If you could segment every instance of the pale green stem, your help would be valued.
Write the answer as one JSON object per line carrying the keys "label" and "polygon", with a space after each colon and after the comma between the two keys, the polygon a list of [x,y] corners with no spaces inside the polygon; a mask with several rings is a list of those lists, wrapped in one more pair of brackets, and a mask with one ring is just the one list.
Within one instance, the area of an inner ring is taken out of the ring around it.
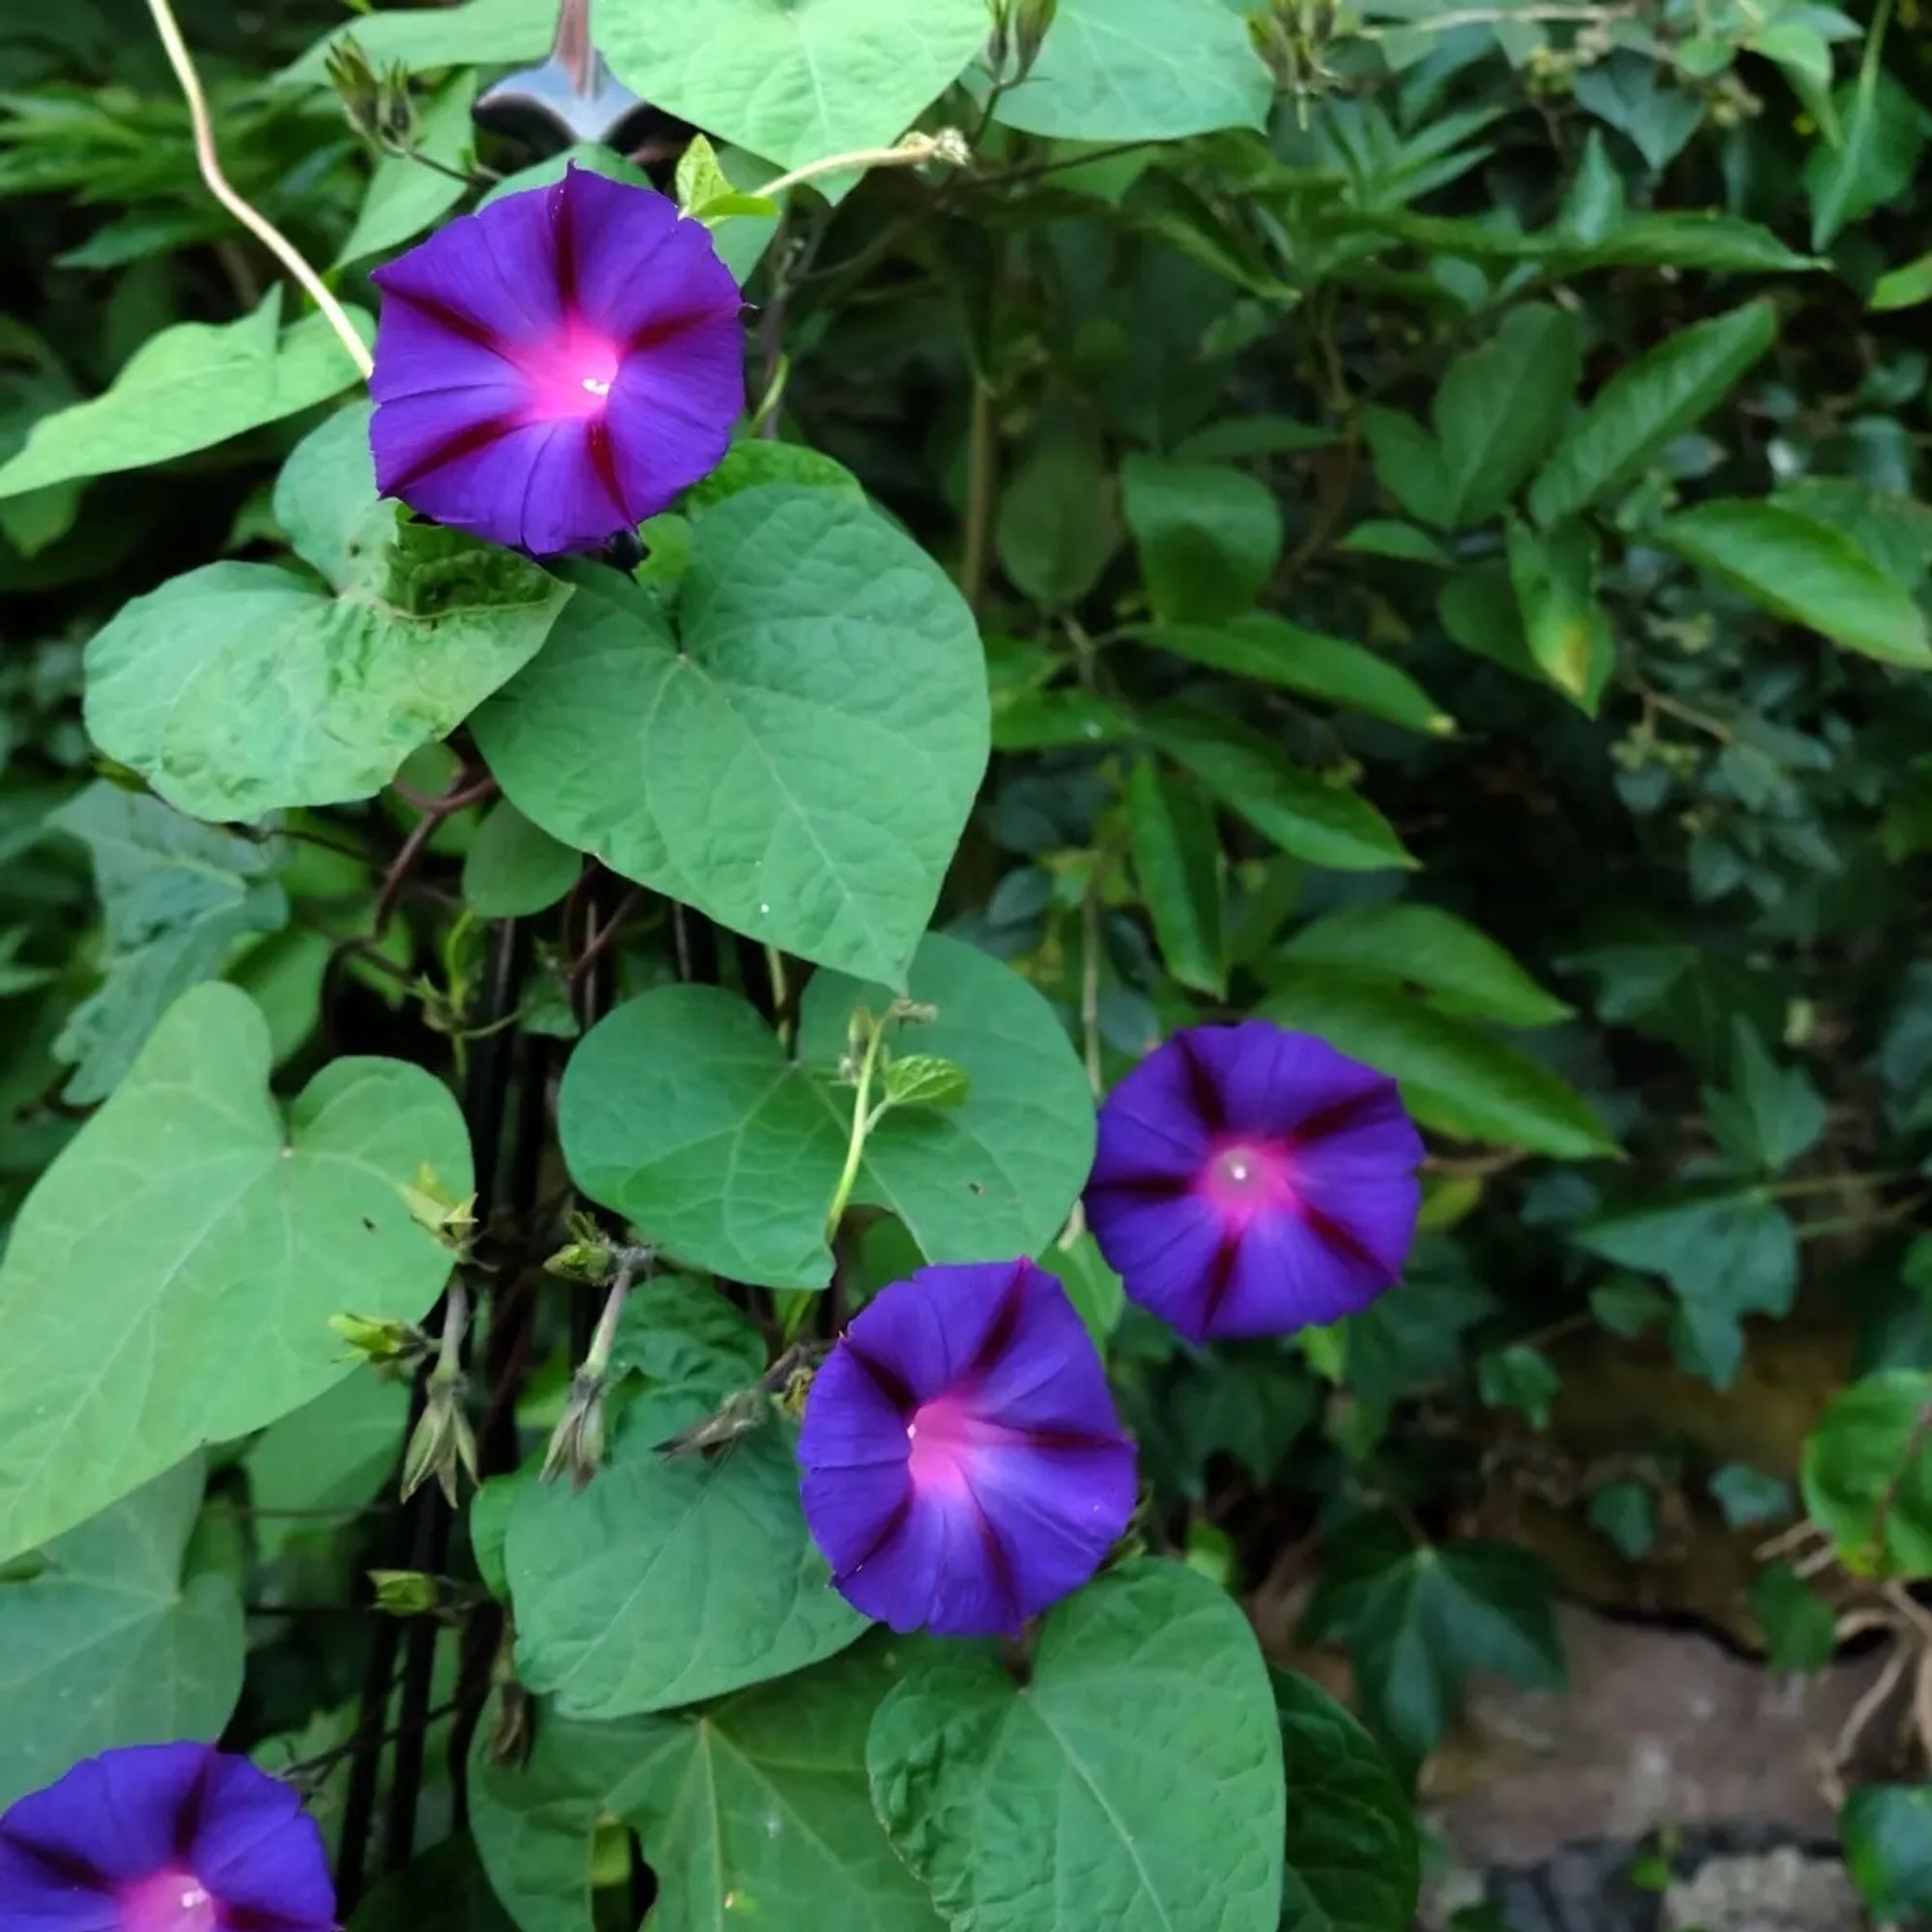
{"label": "pale green stem", "polygon": [[198,76],[168,0],[148,0],[148,7],[189,110],[199,172],[215,199],[270,250],[302,287],[333,329],[365,382],[373,375],[374,362],[349,316],[293,243],[232,186],[221,170],[208,104]]}
{"label": "pale green stem", "polygon": [[760,198],[773,199],[789,188],[818,177],[847,169],[918,165],[936,159],[959,165],[969,156],[963,137],[954,129],[945,129],[935,135],[913,133],[893,146],[853,151],[823,157],[782,174],[752,192]]}
{"label": "pale green stem", "polygon": [[873,1022],[859,1070],[846,1159],[827,1217],[827,1240],[835,1236],[855,1186],[871,1120],[870,1095],[887,1024],[882,1018]]}

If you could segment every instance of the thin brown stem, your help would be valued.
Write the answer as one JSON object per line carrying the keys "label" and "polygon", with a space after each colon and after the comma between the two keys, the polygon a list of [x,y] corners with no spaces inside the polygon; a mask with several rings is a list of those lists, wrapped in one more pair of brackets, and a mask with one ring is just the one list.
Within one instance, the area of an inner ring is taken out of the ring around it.
{"label": "thin brown stem", "polygon": [[990,384],[981,378],[974,382],[969,435],[967,498],[959,577],[960,589],[969,607],[977,613],[984,598],[997,471],[996,420],[995,395]]}
{"label": "thin brown stem", "polygon": [[[477,779],[467,771],[459,773],[450,790],[436,799],[420,799],[421,816],[409,834],[385,874],[373,910],[373,934],[380,938],[412,873],[430,838],[450,816],[496,794],[497,781],[487,773]],[[420,795],[399,792],[409,803],[417,803]]]}

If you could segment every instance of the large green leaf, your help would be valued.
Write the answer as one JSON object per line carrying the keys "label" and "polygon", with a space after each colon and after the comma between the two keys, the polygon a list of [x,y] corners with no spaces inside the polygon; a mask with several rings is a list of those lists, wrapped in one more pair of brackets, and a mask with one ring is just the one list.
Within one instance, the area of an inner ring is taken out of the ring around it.
{"label": "large green leaf", "polygon": [[1569,1016],[1573,1009],[1543,990],[1502,947],[1466,922],[1436,906],[1399,901],[1347,907],[1303,924],[1279,950],[1280,958],[1311,965],[1343,968],[1422,986],[1445,1009],[1523,1029],[1551,1025]]}
{"label": "large green leaf", "polygon": [[1135,869],[1167,970],[1182,983],[1218,996],[1225,992],[1226,967],[1220,848],[1212,806],[1184,775],[1165,775],[1153,760],[1142,760],[1133,771],[1127,794],[1131,846]]}
{"label": "large green leaf", "polygon": [[481,823],[464,861],[463,881],[464,902],[485,918],[526,917],[543,910],[564,897],[582,872],[582,855],[530,823],[508,800],[499,800]]}
{"label": "large green leaf", "polygon": [[24,448],[0,469],[0,497],[13,497],[52,484],[166,462],[311,408],[357,383],[360,375],[327,321],[314,314],[281,329],[279,289],[249,315],[226,325],[179,323],[143,343],[99,398],[56,411],[37,422]]}
{"label": "large green leaf", "polygon": [[1272,78],[1255,52],[1240,14],[1213,0],[1060,0],[1038,59],[1026,83],[1003,95],[994,118],[1021,131],[1074,140],[1104,142],[1177,139],[1221,128],[1262,128],[1274,93]]}
{"label": "large green leaf", "polygon": [[[566,1162],[581,1188],[627,1216],[674,1254],[732,1277],[780,1287],[820,1288],[831,1278],[825,1221],[847,1147],[854,1093],[837,1080],[849,1016],[859,1002],[883,1014],[891,995],[823,973],[806,989],[796,1063],[786,1059],[774,1035],[749,1007],[715,988],[663,987],[616,1009],[576,1049],[561,1085],[559,1127]],[[906,1053],[936,1055],[966,1069],[971,1089],[956,1107],[894,1109],[869,1134],[853,1199],[892,1209],[930,1261],[962,1261],[1037,1252],[1060,1227],[1085,1180],[1094,1146],[1093,1101],[1083,1073],[1055,1013],[1025,980],[974,947],[934,935],[922,944],[908,980],[912,999],[938,1009],[931,1024],[895,1027],[894,1044]]]}
{"label": "large green leaf", "polygon": [[1508,567],[1529,656],[1547,680],[1593,717],[1615,662],[1615,643],[1595,588],[1599,549],[1594,531],[1581,520],[1566,523],[1543,533],[1512,517],[1507,527]]}
{"label": "large green leaf", "polygon": [[630,1408],[610,1461],[582,1491],[526,1483],[516,1493],[504,1554],[516,1619],[518,1675],[531,1690],[554,1695],[560,1713],[573,1718],[605,1719],[683,1706],[791,1672],[850,1645],[868,1622],[831,1588],[829,1568],[809,1535],[801,1508],[791,1425],[774,1419],[718,1455],[663,1456],[657,1446],[713,1410],[727,1390],[715,1386],[644,1397]]}
{"label": "large green leaf", "polygon": [[598,40],[615,73],[642,98],[729,142],[791,168],[829,156],[891,144],[955,79],[983,43],[989,27],[982,0],[922,0],[918,6],[881,6],[870,0],[710,0],[702,7],[670,10],[634,4],[609,8],[598,16]]}
{"label": "large green leaf", "polygon": [[1145,715],[1142,725],[1153,743],[1190,772],[1226,806],[1289,853],[1320,866],[1354,870],[1411,866],[1415,863],[1380,812],[1354,792],[1323,781],[1293,766],[1271,739],[1233,720],[1194,706],[1165,705]]}
{"label": "large green leaf", "polygon": [[1816,630],[1849,647],[1880,660],[1919,669],[1932,668],[1932,642],[1925,616],[1911,594],[1848,535],[1793,508],[1766,501],[1721,499],[1698,504],[1662,524],[1654,538],[1776,616]]}
{"label": "large green leaf", "polygon": [[339,596],[270,564],[223,562],[201,567],[127,605],[88,644],[86,712],[89,730],[103,752],[142,773],[164,799],[197,817],[248,820],[274,809],[346,802],[379,791],[412,752],[443,736],[535,654],[572,592],[531,561],[437,526],[397,523],[387,544],[361,554],[355,578]]}
{"label": "large green leaf", "polygon": [[348,1924],[348,1932],[517,1932],[516,1922],[495,1897],[471,1838],[462,1834],[442,1841],[397,1872],[389,1873],[364,1896]]}
{"label": "large green leaf", "polygon": [[1159,619],[1181,623],[1216,623],[1250,608],[1265,583],[1282,545],[1282,523],[1274,496],[1257,479],[1232,467],[1133,455],[1122,466],[1124,516],[1136,542],[1151,604]]}
{"label": "large green leaf", "polygon": [[[352,1371],[327,1318],[343,1310],[416,1321],[429,1309],[449,1271],[449,1253],[412,1220],[403,1194],[426,1162],[458,1199],[472,1188],[468,1140],[454,1099],[429,1073],[399,1062],[353,1057],[330,1063],[285,1111],[269,1093],[270,1037],[259,1009],[238,989],[216,982],[189,991],[163,1017],[122,1085],[41,1178],[19,1213],[0,1276],[0,1560],[45,1541],[165,1470],[201,1445],[249,1434],[324,1393]],[[73,1319],[76,1286],[85,1286],[86,1320]]]}
{"label": "large green leaf", "polygon": [[1027,596],[1051,611],[1074,603],[1091,590],[1119,543],[1119,529],[1097,435],[1092,428],[1067,417],[1049,419],[1002,491],[995,529],[999,562],[1008,579]]}
{"label": "large green leaf", "polygon": [[399,247],[426,231],[462,199],[467,187],[462,174],[475,142],[470,112],[477,89],[474,68],[466,67],[445,81],[421,107],[412,154],[384,154],[377,160],[355,224],[336,258],[337,268]]}
{"label": "large green leaf", "polygon": [[242,1688],[242,1612],[233,1582],[218,1573],[184,1577],[185,1556],[203,1496],[204,1469],[199,1456],[188,1459],[97,1517],[47,1544],[36,1556],[0,1574],[0,1697],[8,1718],[0,1736],[0,1808],[60,1776],[79,1759],[114,1747],[217,1737],[233,1711]]}
{"label": "large green leaf", "polygon": [[1833,1539],[1843,1561],[1858,1574],[1923,1577],[1932,1575],[1932,1372],[1902,1368],[1881,1371],[1836,1392],[1805,1443],[1802,1474],[1806,1512]]}
{"label": "large green leaf", "polygon": [[1846,226],[1898,194],[1911,184],[1927,133],[1927,115],[1905,88],[1880,66],[1878,39],[1871,40],[1859,79],[1837,90],[1832,99],[1844,131],[1838,144],[1815,143],[1804,169],[1804,185],[1811,203],[1811,241],[1814,248],[1825,249]]}
{"label": "large green leaf", "polygon": [[499,1764],[479,1736],[471,1782],[476,1842],[497,1894],[524,1932],[593,1932],[592,1848],[606,1819],[621,1819],[642,1839],[660,1889],[650,1918],[655,1932],[726,1932],[741,1924],[787,1924],[850,1932],[936,1932],[939,1925],[923,1889],[894,1855],[868,1803],[865,1738],[873,1713],[895,1676],[899,1647],[880,1635],[824,1663],[696,1710],[599,1725],[546,1716],[526,1764]]}
{"label": "large green leaf", "polygon": [[1564,1158],[1582,1158],[1615,1152],[1615,1144],[1585,1101],[1548,1069],[1476,1026],[1343,966],[1288,963],[1266,974],[1270,991],[1260,1011],[1283,1024],[1313,1032],[1398,1078],[1410,1110],[1423,1124],[1450,1134],[1496,1142]]}
{"label": "large green leaf", "polygon": [[296,1540],[353,1526],[355,1512],[371,1501],[398,1467],[410,1404],[410,1390],[406,1380],[358,1372],[308,1404],[273,1423],[251,1444],[242,1459],[258,1545],[265,1559],[274,1560]]}
{"label": "large green leaf", "polygon": [[475,732],[508,796],[543,830],[741,931],[825,965],[898,981],[928,918],[988,758],[988,709],[982,655],[971,612],[932,559],[869,509],[831,489],[771,486],[733,495],[696,519],[675,636],[650,597],[609,573],[609,586],[585,585],[538,661],[476,718]]}
{"label": "large green leaf", "polygon": [[286,893],[272,876],[276,848],[185,819],[157,799],[99,781],[49,816],[47,824],[83,841],[90,849],[103,922],[101,985],[71,1012],[54,1048],[57,1057],[75,1065],[64,1097],[81,1105],[102,1100],[122,1077],[163,1011],[186,989],[220,973],[243,936],[280,930],[290,916]]}
{"label": "large green leaf", "polygon": [[1591,1253],[1622,1265],[1662,1274],[1682,1298],[1673,1321],[1673,1344],[1685,1365],[1721,1386],[1729,1382],[1742,1362],[1741,1318],[1749,1313],[1787,1314],[1799,1278],[1796,1236],[1789,1218],[1762,1185],[1739,1186],[1733,1183],[1683,1197],[1644,1203],[1600,1215],[1572,1231],[1572,1238]]}
{"label": "large green leaf", "polygon": [[355,581],[362,553],[381,548],[394,528],[394,509],[379,500],[370,436],[373,405],[366,400],[345,404],[307,434],[290,454],[277,476],[271,498],[273,514],[296,553],[338,590]]}
{"label": "large green leaf", "polygon": [[1436,1547],[1415,1544],[1390,1518],[1366,1518],[1335,1540],[1306,1614],[1304,1634],[1346,1642],[1365,1706],[1380,1731],[1417,1761],[1438,1745],[1467,1677],[1479,1673],[1496,1673],[1535,1689],[1561,1688],[1565,1662],[1546,1567],[1530,1550],[1500,1543],[1469,1542]]}
{"label": "large green leaf", "polygon": [[398,7],[359,13],[318,42],[283,73],[286,81],[326,85],[328,54],[344,40],[353,39],[378,68],[398,64],[411,72],[465,65],[486,66],[539,60],[550,50],[556,24],[555,0],[463,0],[463,4],[427,10]]}
{"label": "large green leaf", "polygon": [[1609,492],[1634,479],[1672,439],[1715,408],[1741,376],[1768,351],[1776,333],[1776,314],[1770,302],[1760,299],[1690,326],[1675,333],[1611,378],[1564,434],[1538,474],[1528,498],[1535,520],[1547,526],[1577,512]]}
{"label": "large green leaf", "polygon": [[1214,626],[1160,622],[1135,627],[1129,635],[1194,662],[1242,677],[1260,679],[1314,698],[1434,735],[1452,730],[1453,722],[1412,677],[1373,651],[1348,640],[1308,630],[1266,612],[1250,612]]}
{"label": "large green leaf", "polygon": [[1170,1932],[1275,1932],[1282,1904],[1284,1804],[1281,1748],[1264,1661],[1238,1605],[1208,1579],[1179,1564],[1140,1560],[1106,1575],[1056,1606],[1043,1621],[1025,1684],[1015,1683],[988,1645],[926,1644],[874,1718],[867,1754],[875,1805],[898,1852],[926,1883],[955,1932],[1117,1932],[1124,1926]]}
{"label": "large green leaf", "polygon": [[1932,1782],[1916,1785],[1875,1784],[1854,1789],[1843,1804],[1839,1824],[1847,1863],[1877,1923],[1902,1923],[1932,1913]]}
{"label": "large green leaf", "polygon": [[1705,109],[1701,96],[1686,88],[1666,84],[1659,78],[1662,64],[1642,53],[1620,51],[1577,74],[1574,91],[1577,103],[1631,139],[1652,170],[1661,170],[1681,151],[1700,126]]}
{"label": "large green leaf", "polygon": [[1555,436],[1580,369],[1581,348],[1577,323],[1563,311],[1534,302],[1511,310],[1498,327],[1495,338],[1452,362],[1434,402],[1434,436],[1406,417],[1379,408],[1367,411],[1364,423],[1381,481],[1415,518],[1451,531],[1483,522],[1501,509]]}
{"label": "large green leaf", "polygon": [[1378,1745],[1356,1719],[1305,1676],[1271,1671],[1287,1784],[1287,1855],[1281,1932],[1405,1932],[1413,1919],[1419,1884],[1419,1848],[1411,1806]]}

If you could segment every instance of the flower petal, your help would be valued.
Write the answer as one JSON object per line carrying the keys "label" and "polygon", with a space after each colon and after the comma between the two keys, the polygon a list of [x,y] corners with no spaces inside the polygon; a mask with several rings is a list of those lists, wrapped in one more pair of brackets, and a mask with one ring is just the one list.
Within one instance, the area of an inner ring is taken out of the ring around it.
{"label": "flower petal", "polygon": [[0,1923],[18,1932],[122,1932],[119,1903],[112,1893],[82,1884],[56,1866],[46,1863],[22,1845],[15,1845],[0,1831]]}
{"label": "flower petal", "polygon": [[1290,1137],[1310,1122],[1343,1114],[1367,1095],[1392,1085],[1383,1074],[1346,1055],[1316,1036],[1287,1030],[1265,1020],[1252,1020],[1232,1026],[1202,1026],[1178,1036],[1205,1066],[1221,1099],[1227,1130],[1234,1133]]}
{"label": "flower petal", "polygon": [[1191,1192],[1157,1197],[1090,1185],[1087,1201],[1090,1225],[1102,1254],[1132,1298],[1195,1342],[1205,1339],[1216,1262],[1230,1239],[1229,1232],[1207,1199]]}
{"label": "flower petal", "polygon": [[849,1325],[848,1340],[866,1361],[896,1378],[914,1402],[925,1401],[942,1393],[972,1366],[1006,1303],[1014,1276],[1014,1263],[931,1266],[920,1269],[906,1282],[893,1284],[876,1295]]}
{"label": "flower petal", "polygon": [[734,340],[742,336],[738,321],[743,303],[738,284],[719,255],[710,233],[700,222],[681,216],[669,198],[572,164],[561,185],[575,259],[574,305],[588,322],[620,342],[678,333],[682,325],[708,319],[727,323]]}
{"label": "flower petal", "polygon": [[678,493],[718,466],[729,445],[731,426],[744,410],[743,329],[734,316],[700,320],[662,340],[627,353],[612,385],[607,415],[618,480],[631,522],[639,523],[663,509]]}
{"label": "flower petal", "polygon": [[1089,1580],[1128,1524],[1138,1492],[1132,1445],[1118,1439],[1091,1447],[1048,1449],[1010,1447],[990,1449],[975,1459],[969,1480],[973,1496],[1005,1553],[1005,1582],[1020,1622]]}
{"label": "flower petal", "polygon": [[1117,1083],[1100,1113],[1093,1182],[1103,1185],[1162,1177],[1182,1183],[1191,1181],[1208,1155],[1219,1122],[1204,1111],[1204,1099],[1211,1100],[1198,1065],[1172,1040],[1142,1061]]}
{"label": "flower petal", "polygon": [[814,1538],[834,1567],[837,1585],[856,1606],[902,1631],[923,1626],[949,1635],[1006,1633],[1093,1575],[1130,1516],[1135,1492],[1134,1453],[1120,1429],[1099,1357],[1059,1282],[1029,1261],[930,1267],[885,1289],[860,1314],[814,1378],[800,1437],[804,1508]]}
{"label": "flower petal", "polygon": [[1009,1430],[1084,1434],[1114,1442],[1121,1441],[1117,1416],[1093,1340],[1057,1277],[1028,1261],[1014,1268],[1009,1306],[996,1316],[998,1353],[961,1397],[966,1408]]}
{"label": "flower petal", "polygon": [[500,197],[480,213],[459,215],[403,255],[373,271],[372,278],[385,295],[442,318],[448,327],[495,344],[505,354],[533,349],[563,327],[566,318],[557,273],[557,216],[563,199],[561,183]]}
{"label": "flower petal", "polygon": [[53,1784],[18,1799],[0,1823],[0,1841],[69,1871],[79,1881],[93,1873],[108,1888],[150,1875],[165,1866],[175,1854],[178,1819],[217,1755],[204,1744],[181,1743],[116,1749],[80,1761]]}
{"label": "flower petal", "polygon": [[325,1932],[335,1923],[335,1900],[322,1836],[294,1788],[240,1757],[220,1754],[203,1788],[185,1863],[232,1918],[242,1912],[272,1925],[276,1932]]}
{"label": "flower petal", "polygon": [[1205,1333],[1209,1340],[1289,1333],[1306,1326],[1323,1324],[1363,1309],[1393,1282],[1396,1272],[1334,1224],[1305,1219],[1285,1208],[1257,1216],[1246,1225],[1236,1242]]}
{"label": "flower petal", "polygon": [[1283,1332],[1359,1308],[1397,1278],[1413,1236],[1420,1195],[1414,1172],[1424,1150],[1393,1080],[1316,1037],[1257,1020],[1180,1031],[1121,1081],[1100,1111],[1098,1157],[1086,1194],[1090,1222],[1104,1257],[1122,1278],[1126,1293],[1193,1339]]}

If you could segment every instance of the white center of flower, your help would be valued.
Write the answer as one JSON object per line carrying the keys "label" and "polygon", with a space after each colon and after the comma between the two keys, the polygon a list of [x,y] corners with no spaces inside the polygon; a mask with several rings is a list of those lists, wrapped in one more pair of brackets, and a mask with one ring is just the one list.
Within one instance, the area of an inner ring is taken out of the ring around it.
{"label": "white center of flower", "polygon": [[1243,1157],[1236,1155],[1228,1160],[1226,1164],[1229,1179],[1236,1182],[1243,1182],[1248,1179],[1251,1172],[1250,1163]]}
{"label": "white center of flower", "polygon": [[198,1884],[191,1884],[184,1889],[180,1895],[179,1905],[182,1912],[190,1912],[208,1903],[210,1899],[210,1893]]}
{"label": "white center of flower", "polygon": [[610,382],[589,376],[582,378],[581,386],[586,391],[601,398],[608,396],[611,386]]}

